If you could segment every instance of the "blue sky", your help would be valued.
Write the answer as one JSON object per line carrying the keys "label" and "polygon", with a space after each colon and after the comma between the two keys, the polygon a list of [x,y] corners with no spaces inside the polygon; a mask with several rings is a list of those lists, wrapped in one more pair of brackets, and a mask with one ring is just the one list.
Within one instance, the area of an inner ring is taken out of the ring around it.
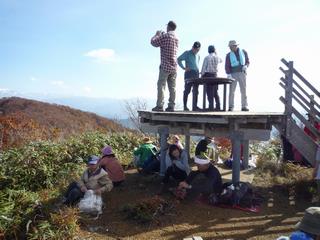
{"label": "blue sky", "polygon": [[[155,98],[160,57],[159,49],[150,46],[150,39],[157,30],[164,29],[168,20],[174,20],[177,24],[177,34],[180,40],[179,54],[190,49],[194,41],[199,40],[202,44],[200,55],[202,60],[207,54],[207,45],[214,44],[223,61],[219,68],[218,75],[225,76],[224,67],[224,59],[228,49],[227,45],[229,40],[234,39],[248,52],[251,63],[247,78],[249,109],[279,111],[283,109],[278,97],[284,93],[278,83],[282,73],[278,70],[282,56],[293,61],[297,69],[313,84],[319,88],[318,66],[320,34],[320,1],[280,0],[259,1],[249,0],[228,0],[224,1],[206,0],[191,1],[187,0],[156,1],[150,0],[133,1],[125,0],[121,1],[95,0],[90,1],[78,0],[33,1],[13,0],[0,0],[0,91],[12,91],[35,94],[48,94],[60,96],[80,96],[122,98],[137,97],[151,99]],[[177,102],[181,104],[183,88],[183,71],[179,70],[177,80]],[[238,88],[236,94],[238,101],[240,94]]]}

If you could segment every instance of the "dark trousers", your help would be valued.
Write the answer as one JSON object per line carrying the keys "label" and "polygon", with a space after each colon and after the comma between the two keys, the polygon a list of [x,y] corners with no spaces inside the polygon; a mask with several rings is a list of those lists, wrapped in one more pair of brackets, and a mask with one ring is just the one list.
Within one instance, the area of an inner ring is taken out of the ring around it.
{"label": "dark trousers", "polygon": [[207,178],[203,176],[198,176],[192,183],[192,188],[190,192],[191,193],[192,191],[192,196],[195,197],[196,197],[200,194],[207,197],[211,195],[212,194],[214,194],[218,196],[221,194],[222,190],[222,183],[218,181],[212,181],[212,179]]}
{"label": "dark trousers", "polygon": [[168,183],[170,178],[171,177],[172,177],[176,180],[180,182],[180,181],[184,181],[187,177],[187,173],[184,171],[180,169],[174,165],[173,165],[169,167],[168,167],[166,171],[165,176],[163,180],[163,183]]}
{"label": "dark trousers", "polygon": [[[199,85],[197,84],[193,84],[187,83],[185,82],[183,98],[183,101],[184,107],[187,107],[187,104],[188,96],[191,90],[192,87],[193,89],[193,99],[192,108],[195,109],[197,108],[198,95],[198,91]],[[184,76],[185,80],[187,79],[194,78],[198,78],[199,76],[199,72],[194,70],[190,70],[190,71],[185,72]]]}
{"label": "dark trousers", "polygon": [[[206,84],[207,97],[209,104],[209,110],[213,110],[214,108],[214,100],[216,104],[216,109],[219,110],[220,110],[220,99],[218,93],[218,85],[208,84]],[[204,77],[217,77],[217,73],[210,73],[206,72],[203,76]]]}
{"label": "dark trousers", "polygon": [[160,162],[157,155],[152,155],[145,161],[142,167],[142,172],[146,174],[154,173],[155,172],[159,172],[160,170]]}
{"label": "dark trousers", "polygon": [[123,181],[113,182],[113,187],[117,187],[121,185],[124,181],[125,180],[121,180]]}
{"label": "dark trousers", "polygon": [[68,205],[75,205],[80,199],[84,197],[84,193],[81,190],[77,183],[78,182],[72,182],[68,187],[66,192],[64,196],[65,196],[66,199],[65,204]]}

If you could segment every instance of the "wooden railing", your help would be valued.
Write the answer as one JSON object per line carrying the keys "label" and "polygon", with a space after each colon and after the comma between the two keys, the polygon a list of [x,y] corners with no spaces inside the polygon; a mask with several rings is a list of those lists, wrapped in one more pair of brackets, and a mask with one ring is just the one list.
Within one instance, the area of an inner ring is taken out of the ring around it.
{"label": "wooden railing", "polygon": [[318,102],[320,102],[320,92],[301,75],[293,66],[293,62],[291,61],[287,62],[285,59],[281,59],[282,63],[287,67],[287,69],[279,68],[286,76],[281,78],[280,86],[284,88],[285,92],[285,97],[281,96],[280,99],[285,105],[286,122],[291,121],[300,121],[305,126],[320,140],[320,135],[319,131],[315,128],[313,123],[307,119],[305,115],[301,114],[300,110],[305,111],[306,114],[309,114],[309,118],[320,120],[320,106]]}

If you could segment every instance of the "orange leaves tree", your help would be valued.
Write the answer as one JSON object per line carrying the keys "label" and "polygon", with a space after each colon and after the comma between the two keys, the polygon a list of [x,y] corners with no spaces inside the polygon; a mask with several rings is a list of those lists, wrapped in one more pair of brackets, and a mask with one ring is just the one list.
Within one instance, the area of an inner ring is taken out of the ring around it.
{"label": "orange leaves tree", "polygon": [[23,113],[17,112],[19,113],[13,113],[9,115],[4,116],[0,116],[0,149],[6,149],[10,147],[17,147],[22,145],[30,141],[39,140],[45,139],[48,134],[44,128],[42,127],[35,121]]}

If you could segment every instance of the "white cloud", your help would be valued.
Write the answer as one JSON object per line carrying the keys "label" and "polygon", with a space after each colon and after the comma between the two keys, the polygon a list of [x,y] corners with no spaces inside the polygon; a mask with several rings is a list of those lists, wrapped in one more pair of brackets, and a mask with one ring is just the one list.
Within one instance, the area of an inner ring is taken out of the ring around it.
{"label": "white cloud", "polygon": [[34,82],[38,80],[36,77],[32,76],[31,75],[30,79],[33,83]]}
{"label": "white cloud", "polygon": [[4,88],[0,88],[0,92],[8,92],[9,90],[10,89]]}
{"label": "white cloud", "polygon": [[90,87],[86,86],[83,88],[83,91],[87,94],[88,94],[92,93],[92,89]]}
{"label": "white cloud", "polygon": [[100,62],[104,63],[112,61],[115,59],[115,51],[112,49],[108,49],[104,48],[102,49],[98,49],[92,50],[84,54],[84,56],[90,57],[97,61],[98,62]]}
{"label": "white cloud", "polygon": [[64,84],[64,81],[51,81],[51,84],[56,86],[60,86],[60,87],[64,86],[65,82]]}

